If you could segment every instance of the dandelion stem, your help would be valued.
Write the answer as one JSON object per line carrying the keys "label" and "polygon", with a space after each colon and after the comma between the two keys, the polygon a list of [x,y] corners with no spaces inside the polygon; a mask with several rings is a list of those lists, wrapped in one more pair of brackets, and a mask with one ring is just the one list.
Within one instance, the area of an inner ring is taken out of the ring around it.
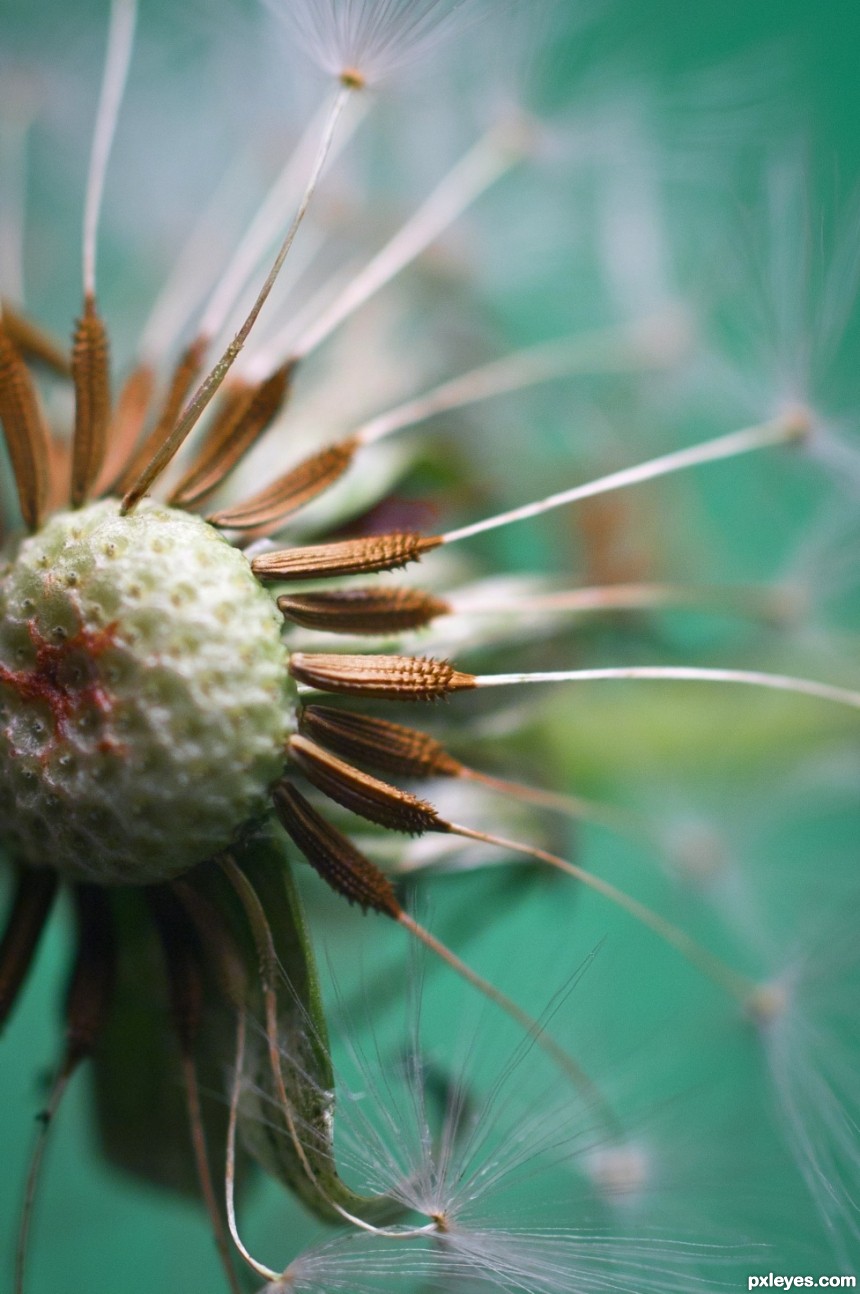
{"label": "dandelion stem", "polygon": [[298,208],[265,281],[246,319],[213,368],[198,388],[178,422],[125,497],[122,504],[122,514],[128,513],[144,495],[175,455],[216,393],[243,347],[272,289],[312,199],[328,156],[338,121],[352,91],[349,86],[341,86],[328,113],[326,123],[311,173]]}
{"label": "dandelion stem", "polygon": [[319,346],[343,322],[420,255],[449,225],[516,162],[522,151],[512,139],[510,129],[496,127],[481,138],[454,167],[408,221],[347,286],[300,338],[293,348],[294,358],[303,358]]}
{"label": "dandelion stem", "polygon": [[765,672],[676,666],[637,666],[631,667],[606,668],[474,676],[474,687],[504,686],[533,683],[583,682],[613,680],[639,680],[713,682],[753,686],[771,690],[790,692],[860,709],[860,693],[821,682]]}
{"label": "dandelion stem", "polygon": [[92,146],[86,192],[83,231],[83,281],[85,297],[94,298],[96,279],[96,247],[105,176],[127,78],[134,38],[137,12],[136,0],[113,0],[108,37],[106,58]]}
{"label": "dandelion stem", "polygon": [[416,425],[434,416],[569,375],[620,372],[657,367],[670,361],[674,353],[668,346],[662,349],[648,342],[648,326],[661,327],[663,317],[655,315],[628,327],[605,329],[557,339],[516,352],[471,370],[441,384],[419,396],[371,419],[356,430],[353,437],[364,445],[374,443],[401,429]]}
{"label": "dandelion stem", "polygon": [[454,834],[533,858],[568,874],[624,910],[683,955],[688,961],[745,1008],[757,991],[757,986],[709,952],[682,930],[645,905],[601,878],[570,862],[544,850],[450,822],[448,829]]}
{"label": "dandelion stem", "polygon": [[455,542],[548,512],[562,506],[703,464],[733,457],[772,446],[794,442],[802,438],[808,429],[795,418],[785,416],[766,423],[733,432],[719,438],[661,456],[643,463],[549,496],[542,500],[531,503],[446,533],[440,538],[443,545]]}
{"label": "dandelion stem", "polygon": [[241,1257],[252,1270],[267,1281],[277,1281],[281,1274],[257,1262],[246,1248],[239,1234],[236,1216],[235,1203],[236,1139],[239,1101],[241,1093],[246,1043],[247,1023],[246,1011],[242,1008],[237,1013],[235,1069],[230,1098],[225,1167],[225,1203],[228,1225],[233,1242]]}

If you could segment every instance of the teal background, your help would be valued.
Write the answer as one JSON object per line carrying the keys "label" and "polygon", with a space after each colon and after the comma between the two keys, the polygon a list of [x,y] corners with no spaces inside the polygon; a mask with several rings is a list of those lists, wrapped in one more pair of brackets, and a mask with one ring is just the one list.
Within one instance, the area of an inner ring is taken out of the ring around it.
{"label": "teal background", "polygon": [[[639,1222],[730,1248],[719,1277],[728,1289],[743,1289],[748,1270],[836,1271],[840,1268],[785,1145],[758,1048],[721,998],[648,934],[560,878],[502,871],[434,880],[421,892],[433,925],[474,963],[537,1014],[593,948],[596,961],[566,999],[557,1030],[648,1136],[670,1128],[675,1168],[633,1221],[606,1216],[621,1231]],[[693,802],[720,823],[751,869],[772,938],[790,947],[815,926],[814,904],[856,920],[858,801],[850,776],[822,777],[795,794],[797,768],[815,756],[849,771],[857,717],[797,700],[688,690],[589,691],[537,698],[532,719],[498,767],[524,776],[659,813],[666,804]],[[816,10],[795,1],[690,5],[679,0],[609,5],[591,34],[577,26],[537,63],[541,100],[563,104],[588,59],[633,69],[669,90],[682,75],[738,59],[780,67],[768,129],[779,146],[786,134],[806,136],[817,203],[832,209],[856,191],[860,148],[860,92],[856,69],[860,16],[857,5],[830,0]],[[77,1078],[52,1135],[36,1221],[29,1289],[34,1294],[200,1292],[220,1287],[208,1229],[195,1207],[133,1183],[103,1165],[93,1150],[85,1076]],[[667,531],[668,560],[705,578],[768,578],[778,571],[780,556],[834,497],[832,480],[800,463],[766,462],[721,466],[706,480],[651,488],[636,505]],[[0,1070],[3,1171],[0,1175],[1,1254],[15,1218],[45,1072],[54,1060],[68,937],[62,914],[54,923],[23,1001],[4,1037]],[[403,1026],[396,1002],[409,978],[405,942],[374,919],[343,910],[308,881],[309,913],[342,998],[364,992],[378,1017],[383,1055],[395,1049]],[[833,656],[734,626],[666,616],[647,625],[606,625],[577,645],[578,659],[633,659],[641,643],[650,655],[787,665],[816,677],[830,677]],[[590,827],[574,834],[555,822],[555,842],[691,931],[754,976],[771,963],[728,932],[714,910],[668,882],[641,849]],[[550,415],[542,437],[531,435],[521,469],[510,472],[508,450],[490,461],[476,492],[482,502],[521,500],[578,468]],[[525,535],[504,532],[481,551],[488,568],[565,570],[579,542],[563,519],[552,519]],[[317,1231],[272,1186],[259,1187],[247,1212],[247,1240],[268,1262],[284,1263]],[[827,1003],[822,1048],[838,1048],[856,1107],[856,954]],[[512,343],[551,335],[538,290],[499,294],[488,306],[495,330]],[[442,972],[427,970],[425,1017],[430,1052],[442,1057],[466,1007]],[[102,6],[42,3],[34,7],[90,30]],[[848,590],[835,665],[850,683],[850,616],[857,611],[856,590]],[[32,26],[31,4],[6,0],[2,21],[14,39]],[[469,697],[444,719],[461,738],[485,708]],[[566,644],[522,651],[517,659],[535,667],[565,660]],[[752,160],[725,197],[727,211],[746,202],[754,188]],[[151,30],[169,38],[173,7],[143,4]],[[717,414],[684,436],[726,431]],[[841,357],[841,376],[854,380],[856,350]],[[856,1129],[843,1163],[849,1172],[858,1164]],[[494,1071],[490,1056],[474,1078],[477,1085]]]}

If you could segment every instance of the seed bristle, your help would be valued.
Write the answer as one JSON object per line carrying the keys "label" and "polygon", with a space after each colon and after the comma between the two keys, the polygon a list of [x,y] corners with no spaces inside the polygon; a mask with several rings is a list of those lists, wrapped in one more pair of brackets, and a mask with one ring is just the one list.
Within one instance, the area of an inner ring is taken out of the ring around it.
{"label": "seed bristle", "polygon": [[242,530],[274,527],[329,488],[341,477],[351,464],[358,444],[353,438],[327,447],[311,455],[285,473],[272,484],[241,504],[215,513],[208,518],[211,524],[224,528]]}
{"label": "seed bristle", "polygon": [[49,439],[32,380],[23,358],[6,330],[5,323],[0,323],[0,421],[3,425],[13,469],[21,512],[26,525],[31,530],[38,530],[46,504],[50,487],[49,457],[50,451]]}
{"label": "seed bristle", "polygon": [[375,573],[397,569],[419,559],[423,554],[437,547],[440,541],[435,537],[424,537],[414,532],[395,532],[383,535],[378,535],[314,546],[286,549],[257,556],[252,563],[252,569],[259,578],[283,582]]}
{"label": "seed bristle", "polygon": [[306,859],[328,885],[351,903],[357,903],[366,911],[370,909],[399,921],[402,912],[389,879],[343,835],[318,814],[296,788],[287,781],[282,781],[273,792],[274,806],[280,821]]}
{"label": "seed bristle", "polygon": [[195,460],[172,494],[171,501],[175,506],[184,507],[197,503],[214,492],[280,413],[289,395],[296,363],[290,360],[279,367],[267,378],[255,385],[238,387],[220,407]]}
{"label": "seed bristle", "polygon": [[111,412],[109,346],[106,326],[97,311],[94,297],[87,296],[84,303],[84,311],[77,323],[72,347],[72,373],[75,395],[75,420],[72,457],[71,498],[74,506],[79,507],[86,501],[103,465],[107,447],[107,435]]}
{"label": "seed bristle", "polygon": [[459,776],[462,767],[459,761],[449,754],[436,739],[428,734],[382,719],[328,707],[310,705],[302,708],[299,718],[300,732],[348,759],[410,778],[427,778],[439,776]]}
{"label": "seed bristle", "polygon": [[385,635],[426,627],[435,617],[450,613],[449,603],[420,590],[403,588],[391,589],[359,588],[279,597],[278,607],[287,618],[303,627],[337,633],[367,635]]}
{"label": "seed bristle", "polygon": [[314,786],[343,807],[383,827],[413,835],[435,830],[439,816],[428,802],[359,770],[301,735],[291,737],[288,749],[291,756]]}
{"label": "seed bristle", "polygon": [[371,655],[346,655],[295,652],[291,657],[290,672],[297,681],[320,690],[377,699],[388,699],[404,701],[431,701],[457,691],[472,689],[477,685],[474,676],[460,672],[447,662],[427,657]]}

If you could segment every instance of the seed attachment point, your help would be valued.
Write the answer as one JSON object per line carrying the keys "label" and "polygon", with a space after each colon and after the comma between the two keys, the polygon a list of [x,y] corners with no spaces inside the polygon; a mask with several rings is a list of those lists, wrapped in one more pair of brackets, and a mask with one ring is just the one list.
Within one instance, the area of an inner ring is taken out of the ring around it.
{"label": "seed attachment point", "polygon": [[363,74],[355,67],[346,67],[341,72],[339,78],[341,85],[345,88],[351,90],[360,90],[366,87],[367,82]]}

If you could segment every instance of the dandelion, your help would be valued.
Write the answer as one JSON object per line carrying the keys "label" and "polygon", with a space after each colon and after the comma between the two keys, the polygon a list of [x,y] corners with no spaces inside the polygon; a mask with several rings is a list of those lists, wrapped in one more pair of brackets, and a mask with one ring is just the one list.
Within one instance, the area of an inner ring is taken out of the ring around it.
{"label": "dandelion", "polygon": [[[287,291],[327,248],[324,198],[364,127],[371,85],[423,56],[471,6],[436,0],[291,6],[290,16],[334,84],[227,254],[200,272],[219,201],[206,210],[124,361],[122,386],[114,390],[115,337],[102,306],[100,230],[138,18],[134,0],[113,0],[83,206],[81,306],[69,353],[32,318],[23,295],[24,117],[4,134],[13,194],[0,230],[5,283],[0,330],[0,410],[15,492],[6,519],[12,537],[0,584],[0,836],[15,884],[0,950],[0,1023],[15,1007],[61,888],[69,895],[76,926],[64,1045],[32,1159],[15,1253],[15,1294],[25,1290],[29,1236],[48,1129],[80,1064],[94,1061],[111,1156],[142,1175],[195,1187],[204,1201],[229,1288],[242,1288],[232,1249],[275,1288],[368,1288],[403,1271],[378,1248],[417,1238],[429,1254],[408,1271],[453,1285],[543,1290],[686,1290],[696,1255],[644,1237],[625,1252],[598,1230],[529,1228],[519,1214],[504,1228],[469,1210],[559,1128],[520,1112],[498,1138],[506,1162],[472,1170],[455,1149],[462,1113],[456,1101],[436,1147],[416,1089],[421,1158],[404,1166],[370,1126],[362,1141],[388,1169],[358,1188],[340,1169],[334,1146],[336,1076],[304,911],[287,855],[308,863],[340,898],[397,926],[514,1022],[555,1065],[558,1083],[593,1115],[607,1144],[590,1162],[594,1180],[634,1178],[643,1165],[619,1133],[618,1117],[583,1056],[416,917],[396,877],[488,856],[560,875],[597,899],[720,990],[739,1020],[767,1025],[768,988],[651,903],[537,837],[540,812],[592,821],[628,838],[642,829],[636,814],[518,776],[495,774],[432,731],[401,721],[409,705],[522,692],[612,682],[702,685],[797,695],[803,704],[857,715],[860,693],[853,685],[781,670],[654,660],[472,669],[432,645],[461,625],[465,650],[508,648],[507,618],[530,646],[585,612],[699,606],[757,623],[773,620],[773,590],[645,581],[545,588],[537,578],[493,589],[447,576],[484,537],[666,478],[759,454],[803,454],[816,426],[804,405],[761,408],[747,425],[661,453],[449,528],[411,523],[373,524],[391,481],[374,467],[415,428],[487,407],[572,379],[637,379],[678,365],[691,345],[686,312],[660,302],[634,320],[550,339],[489,361],[461,362],[448,375],[354,414],[338,436],[284,451],[279,430],[321,352],[383,299],[441,238],[536,154],[540,124],[512,113],[483,131],[361,263],[339,264],[296,304]],[[240,1124],[246,1152],[316,1215],[349,1237],[312,1251],[283,1274],[258,1262],[239,1237],[234,1198]],[[180,1090],[191,1153],[161,1162]],[[236,1037],[237,1079],[229,1108],[205,1109],[206,1089],[220,1088]],[[314,510],[357,478],[364,493],[317,525]],[[802,1155],[802,1172],[843,1183],[830,1153]],[[424,561],[426,586],[372,579]],[[128,1036],[153,996],[161,1016],[150,1036]],[[147,1110],[141,1075],[165,1085],[165,1110]],[[490,822],[477,811],[480,795],[503,799]],[[441,840],[421,857],[403,837]],[[115,1077],[131,1052],[136,1074],[130,1085]],[[504,825],[520,811],[529,829],[522,838]],[[456,801],[432,790],[438,784],[466,792]],[[399,782],[428,782],[427,799]]]}
{"label": "dandelion", "polygon": [[[723,1259],[718,1246],[702,1247],[678,1237],[638,1236],[630,1218],[624,1235],[589,1225],[599,1212],[591,1185],[593,1162],[632,1161],[631,1149],[607,1140],[586,1104],[559,1095],[555,1082],[547,1085],[530,1039],[521,1040],[510,1052],[485,1018],[464,1026],[457,1069],[441,1069],[422,1013],[423,983],[410,985],[409,1049],[392,1063],[375,1038],[368,1049],[349,1037],[346,1072],[339,1075],[338,1158],[353,1178],[394,1199],[419,1223],[380,1228],[316,1246],[296,1257],[280,1275],[257,1268],[271,1279],[269,1291],[388,1287],[388,1280],[407,1273],[457,1288],[527,1288],[531,1290],[660,1290],[708,1288]],[[253,1069],[237,1072],[234,1094],[247,1109],[244,1117],[277,1125],[278,1109],[253,1087]],[[582,979],[595,972],[590,957],[546,1013],[552,1015],[578,991]],[[568,1226],[572,1206],[579,1224]],[[449,1045],[443,1064],[451,1064]],[[638,1184],[648,1190],[646,1174]]]}

